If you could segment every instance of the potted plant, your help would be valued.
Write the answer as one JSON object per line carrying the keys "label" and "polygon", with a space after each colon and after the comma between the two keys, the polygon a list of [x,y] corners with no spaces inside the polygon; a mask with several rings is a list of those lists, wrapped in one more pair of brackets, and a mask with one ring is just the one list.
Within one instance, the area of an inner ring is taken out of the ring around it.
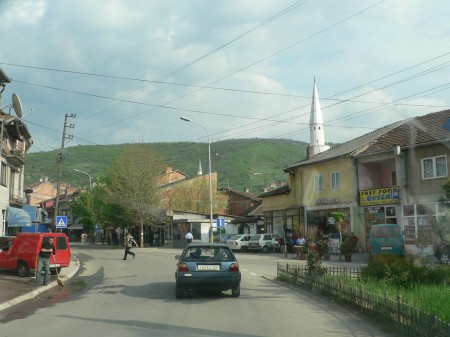
{"label": "potted plant", "polygon": [[309,252],[318,252],[318,248],[316,244],[316,239],[313,233],[312,232],[308,232],[307,235],[307,243],[309,250]]}
{"label": "potted plant", "polygon": [[328,241],[324,240],[321,243],[321,251],[323,255],[323,259],[328,261],[329,260],[330,260],[329,248],[329,244]]}
{"label": "potted plant", "polygon": [[299,259],[301,260],[305,260],[307,259],[308,251],[308,247],[305,245],[303,245],[298,248],[299,250],[300,256],[299,254]]}
{"label": "potted plant", "polygon": [[340,249],[341,254],[344,256],[346,262],[350,262],[351,261],[352,251],[352,245],[351,241],[347,238],[345,238],[342,242]]}

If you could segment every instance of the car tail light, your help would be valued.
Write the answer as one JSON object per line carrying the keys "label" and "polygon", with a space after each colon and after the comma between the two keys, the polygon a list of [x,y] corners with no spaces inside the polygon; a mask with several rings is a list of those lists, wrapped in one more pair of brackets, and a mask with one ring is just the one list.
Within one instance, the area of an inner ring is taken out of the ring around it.
{"label": "car tail light", "polygon": [[189,270],[188,266],[184,263],[180,263],[182,262],[178,263],[178,271],[183,272],[189,272]]}
{"label": "car tail light", "polygon": [[239,271],[239,267],[238,263],[232,263],[229,269],[229,271],[235,272],[233,271]]}

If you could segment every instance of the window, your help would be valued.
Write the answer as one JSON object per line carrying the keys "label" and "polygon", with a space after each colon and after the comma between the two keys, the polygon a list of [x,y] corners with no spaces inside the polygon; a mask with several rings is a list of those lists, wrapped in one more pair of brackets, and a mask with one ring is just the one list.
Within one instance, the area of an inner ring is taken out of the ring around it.
{"label": "window", "polygon": [[331,172],[331,189],[334,190],[339,190],[340,188],[340,172]]}
{"label": "window", "polygon": [[314,177],[314,186],[315,192],[323,192],[323,177],[322,175],[318,175]]}
{"label": "window", "polygon": [[422,159],[422,179],[429,179],[445,177],[447,176],[447,160],[446,156],[439,156],[437,157],[426,158]]}
{"label": "window", "polygon": [[0,184],[4,186],[7,186],[7,168],[6,164],[2,163],[1,166],[1,178]]}

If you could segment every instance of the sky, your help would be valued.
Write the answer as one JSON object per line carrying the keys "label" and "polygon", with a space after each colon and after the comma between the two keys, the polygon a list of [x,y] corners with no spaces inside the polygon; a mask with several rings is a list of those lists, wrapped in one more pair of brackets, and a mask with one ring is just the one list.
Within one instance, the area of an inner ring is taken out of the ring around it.
{"label": "sky", "polygon": [[[321,101],[326,142],[341,143],[402,119],[448,109],[450,105],[450,19],[450,2],[446,0],[301,0],[163,0],[0,0],[0,68],[12,79],[1,96],[1,107],[4,112],[14,114],[11,104],[13,92],[19,96],[23,109],[23,120],[35,141],[29,152],[57,150],[61,147],[65,119],[67,115],[65,146],[194,141],[201,142],[246,138],[290,139],[309,142],[309,119],[314,78]],[[186,116],[192,123],[180,120]]]}

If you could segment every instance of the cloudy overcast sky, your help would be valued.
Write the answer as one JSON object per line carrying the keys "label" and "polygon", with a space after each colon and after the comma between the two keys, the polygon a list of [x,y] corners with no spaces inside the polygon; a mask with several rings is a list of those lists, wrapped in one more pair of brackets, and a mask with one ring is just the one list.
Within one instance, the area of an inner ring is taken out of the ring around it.
{"label": "cloudy overcast sky", "polygon": [[315,76],[325,124],[326,142],[343,142],[396,121],[450,108],[450,75],[450,2],[446,0],[311,0],[307,1],[267,0],[132,0],[0,0],[0,67],[12,80],[2,95],[1,108],[8,113],[12,94],[16,93],[22,102],[25,120],[34,140],[33,151],[48,151],[60,148],[65,115],[77,114],[67,122],[75,126],[66,132],[74,137],[65,146],[145,142],[206,141],[206,132],[201,126],[179,120],[182,115],[202,125],[209,132],[211,141],[240,138],[284,138],[309,142],[308,126],[312,91]]}

